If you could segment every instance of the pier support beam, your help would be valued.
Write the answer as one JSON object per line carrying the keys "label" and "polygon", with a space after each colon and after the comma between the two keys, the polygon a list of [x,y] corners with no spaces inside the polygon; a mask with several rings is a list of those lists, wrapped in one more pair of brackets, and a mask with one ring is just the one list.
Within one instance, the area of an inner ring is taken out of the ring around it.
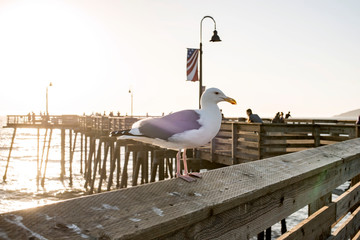
{"label": "pier support beam", "polygon": [[84,173],[83,172],[83,138],[84,134],[82,132],[81,134],[81,138],[80,143],[81,141],[80,146],[81,144],[80,149],[81,153],[80,158],[80,174]]}
{"label": "pier support beam", "polygon": [[[121,144],[118,142],[116,142],[116,144],[114,156],[114,168],[112,170],[113,173],[115,169],[115,159],[116,161],[116,187],[117,189],[120,188],[120,184],[121,166]],[[112,181],[112,176],[111,179]],[[110,174],[112,174],[111,172]],[[108,190],[110,190],[109,188]]]}
{"label": "pier support beam", "polygon": [[40,166],[39,170],[40,168],[40,172],[41,174],[42,167],[44,160],[44,156],[46,145],[48,132],[48,128],[46,128],[44,137],[43,146],[41,159]]}
{"label": "pier support beam", "polygon": [[70,129],[70,166],[69,170],[70,174],[70,180],[69,185],[72,186],[73,186],[72,169],[73,158],[75,150],[77,135],[79,133],[75,132],[75,135],[73,145],[71,145],[72,137],[72,133]]}
{"label": "pier support beam", "polygon": [[[101,138],[100,138],[98,146],[97,155],[96,153],[96,158],[94,158],[94,162],[93,177],[91,180],[90,187],[90,192],[88,193],[92,194],[94,190],[94,186],[96,178],[97,168],[101,159],[101,149],[103,141]],[[89,174],[91,175],[91,170]]]}
{"label": "pier support beam", "polygon": [[51,143],[52,133],[53,129],[51,127],[50,131],[48,143],[47,152],[44,168],[43,177],[41,182],[41,186],[44,187],[45,178],[46,174],[47,167],[49,154],[49,151]]}
{"label": "pier support beam", "polygon": [[61,161],[60,165],[61,163],[61,167],[60,180],[62,181],[64,180],[65,172],[65,129],[61,129]]}
{"label": "pier support beam", "polygon": [[7,172],[10,160],[12,150],[15,137],[17,128],[14,128],[12,139],[9,151],[9,153],[6,166],[5,172],[3,177],[3,181],[6,181],[7,176]]}
{"label": "pier support beam", "polygon": [[38,190],[39,188],[40,172],[40,151],[39,153],[40,149],[40,128],[37,128],[37,168],[36,183]]}

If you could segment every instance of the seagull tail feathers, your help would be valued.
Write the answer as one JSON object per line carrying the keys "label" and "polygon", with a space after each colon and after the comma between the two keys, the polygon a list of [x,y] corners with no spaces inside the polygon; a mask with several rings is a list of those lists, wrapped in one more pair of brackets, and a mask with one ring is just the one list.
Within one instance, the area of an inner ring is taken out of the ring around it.
{"label": "seagull tail feathers", "polygon": [[130,133],[130,129],[126,130],[122,130],[112,131],[110,134],[111,138],[112,137],[116,136],[115,137],[121,136],[125,136],[123,135],[128,136],[134,136],[134,135]]}

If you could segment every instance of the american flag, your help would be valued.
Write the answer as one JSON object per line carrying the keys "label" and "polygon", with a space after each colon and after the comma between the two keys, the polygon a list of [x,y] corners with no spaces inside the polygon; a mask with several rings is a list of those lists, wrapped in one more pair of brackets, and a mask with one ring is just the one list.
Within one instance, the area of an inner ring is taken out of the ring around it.
{"label": "american flag", "polygon": [[198,81],[198,61],[199,49],[192,49],[188,48],[187,51],[187,81]]}

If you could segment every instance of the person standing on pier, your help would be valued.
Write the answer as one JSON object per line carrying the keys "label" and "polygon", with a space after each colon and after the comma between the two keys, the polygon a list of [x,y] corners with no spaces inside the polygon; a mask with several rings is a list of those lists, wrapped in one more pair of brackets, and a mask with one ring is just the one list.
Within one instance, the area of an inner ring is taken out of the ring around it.
{"label": "person standing on pier", "polygon": [[247,112],[248,118],[247,122],[250,123],[263,123],[262,119],[256,114],[253,114],[251,109],[247,109],[246,114]]}

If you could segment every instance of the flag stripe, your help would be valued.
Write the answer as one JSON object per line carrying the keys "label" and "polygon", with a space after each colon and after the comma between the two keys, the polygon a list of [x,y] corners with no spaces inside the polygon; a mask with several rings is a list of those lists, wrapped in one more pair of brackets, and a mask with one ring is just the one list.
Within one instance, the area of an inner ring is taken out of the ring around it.
{"label": "flag stripe", "polygon": [[192,49],[188,48],[187,51],[187,80],[190,81],[198,81],[198,59],[199,49]]}

